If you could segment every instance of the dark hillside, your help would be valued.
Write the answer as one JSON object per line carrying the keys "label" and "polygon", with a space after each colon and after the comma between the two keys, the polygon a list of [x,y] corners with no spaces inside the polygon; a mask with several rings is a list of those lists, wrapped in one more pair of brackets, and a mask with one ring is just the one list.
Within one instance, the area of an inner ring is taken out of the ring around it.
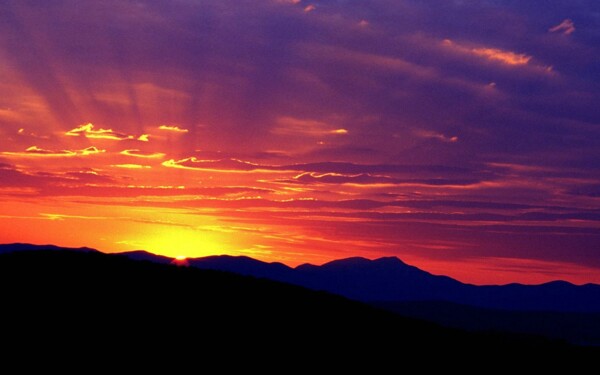
{"label": "dark hillside", "polygon": [[207,350],[221,354],[260,356],[271,355],[299,358],[322,356],[332,359],[336,356],[365,360],[380,358],[389,361],[401,358],[408,360],[412,354],[463,353],[474,350],[503,358],[507,355],[539,351],[577,354],[580,350],[561,343],[528,337],[501,335],[479,335],[443,328],[433,324],[402,317],[333,295],[286,284],[227,273],[139,261],[97,253],[29,251],[0,255],[0,281],[3,286],[2,321],[4,337],[26,346],[59,337],[70,345],[96,349],[108,340],[108,347],[149,348],[169,350],[181,346],[188,350]]}

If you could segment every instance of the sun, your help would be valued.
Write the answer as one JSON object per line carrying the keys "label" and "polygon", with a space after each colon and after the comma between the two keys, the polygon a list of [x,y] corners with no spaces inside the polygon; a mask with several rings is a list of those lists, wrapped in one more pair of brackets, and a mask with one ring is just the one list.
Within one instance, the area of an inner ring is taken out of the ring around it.
{"label": "sun", "polygon": [[144,249],[153,253],[170,257],[178,261],[184,261],[189,258],[201,257],[210,255],[221,254],[227,252],[222,243],[221,239],[216,233],[196,231],[189,228],[177,228],[161,227],[153,229],[152,233],[146,233],[145,236],[138,241]]}
{"label": "sun", "polygon": [[173,259],[171,263],[172,264],[185,267],[189,266],[188,258],[185,256],[180,255],[173,258]]}

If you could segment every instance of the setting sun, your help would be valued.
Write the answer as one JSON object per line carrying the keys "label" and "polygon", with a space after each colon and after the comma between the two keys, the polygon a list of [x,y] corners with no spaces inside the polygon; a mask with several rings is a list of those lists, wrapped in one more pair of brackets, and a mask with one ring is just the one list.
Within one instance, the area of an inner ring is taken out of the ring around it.
{"label": "setting sun", "polygon": [[210,232],[196,230],[189,228],[160,228],[154,233],[146,235],[140,238],[139,243],[142,248],[154,253],[180,259],[184,259],[194,257],[201,257],[216,254],[232,254],[231,250],[227,248],[228,241],[217,234]]}

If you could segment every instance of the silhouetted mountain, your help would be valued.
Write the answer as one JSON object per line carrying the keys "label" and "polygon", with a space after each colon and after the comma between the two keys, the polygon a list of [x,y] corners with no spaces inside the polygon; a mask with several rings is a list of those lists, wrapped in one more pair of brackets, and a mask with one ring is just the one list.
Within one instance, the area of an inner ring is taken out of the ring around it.
{"label": "silhouetted mountain", "polygon": [[[597,285],[576,286],[563,281],[558,281],[536,286],[513,284],[501,286],[477,286],[461,283],[446,276],[436,276],[409,265],[394,257],[371,260],[357,257],[333,261],[320,266],[305,264],[294,268],[278,263],[266,263],[247,257],[221,256],[211,256],[203,258],[189,259],[185,264],[195,268],[225,271],[299,285],[315,290],[322,290],[365,302],[405,315],[432,321],[451,327],[483,331],[501,331],[542,335],[568,340],[572,342],[596,345],[600,343],[600,317],[599,310],[600,296]],[[163,264],[173,263],[173,259],[142,251],[117,254],[123,257]],[[43,249],[55,251],[63,248],[49,245],[45,246],[14,244],[0,246],[0,253],[14,251],[27,251]],[[81,248],[85,251],[96,251],[88,248]]]}
{"label": "silhouetted mountain", "polygon": [[15,252],[30,251],[68,251],[91,252],[98,252],[97,250],[85,247],[75,248],[61,247],[53,245],[36,245],[24,243],[14,243],[12,244],[0,244],[0,254]]}
{"label": "silhouetted mountain", "polygon": [[362,301],[433,300],[445,299],[449,295],[456,295],[464,284],[445,276],[435,276],[412,266],[407,265],[396,257],[387,257],[373,260],[362,258],[351,258],[333,261],[320,266],[308,265],[303,265],[296,268],[301,285],[320,290],[324,290]]}
{"label": "silhouetted mountain", "polygon": [[0,255],[0,283],[3,287],[0,321],[4,323],[2,327],[3,342],[14,343],[26,340],[29,354],[32,345],[47,341],[46,350],[54,349],[59,342],[62,351],[74,347],[99,350],[108,355],[120,349],[131,355],[151,349],[155,352],[181,348],[200,357],[194,366],[201,366],[214,353],[223,358],[220,367],[244,358],[260,359],[264,364],[284,363],[294,366],[326,360],[340,368],[351,368],[360,363],[368,363],[371,371],[381,365],[416,363],[422,364],[422,355],[444,358],[453,353],[446,366],[454,360],[464,366],[464,355],[475,350],[485,358],[503,362],[517,358],[533,361],[553,353],[568,357],[594,354],[591,349],[572,347],[560,342],[531,337],[494,334],[474,334],[442,327],[414,319],[406,318],[337,296],[286,284],[228,273],[139,261],[93,252],[51,251],[25,251]]}
{"label": "silhouetted mountain", "polygon": [[117,253],[117,255],[121,255],[133,260],[143,261],[147,261],[162,264],[170,264],[173,262],[173,258],[158,255],[142,250],[138,250],[136,251],[131,251],[123,253]]}
{"label": "silhouetted mountain", "polygon": [[205,269],[221,270],[296,284],[316,290],[322,290],[365,302],[430,301],[443,301],[486,308],[516,310],[578,312],[600,312],[600,285],[590,284],[578,286],[562,281],[552,282],[539,285],[512,284],[500,286],[477,286],[463,283],[445,276],[437,276],[406,264],[397,258],[389,257],[372,260],[361,258],[351,258],[333,261],[319,266],[307,264],[292,268],[279,263],[267,263],[244,257],[222,256],[213,256],[204,258],[188,259],[188,263],[194,267]]}
{"label": "silhouetted mountain", "polygon": [[[446,276],[437,276],[406,264],[396,257],[386,257],[373,260],[357,257],[338,260],[318,266],[307,264],[292,268],[280,263],[267,263],[247,257],[231,256],[211,256],[207,257],[187,259],[187,264],[195,268],[226,271],[251,276],[284,282],[341,295],[348,298],[370,303],[414,301],[441,301],[492,309],[569,312],[600,312],[600,285],[590,284],[578,286],[562,281],[551,282],[539,285],[510,284],[499,286],[477,286],[463,283]],[[149,261],[163,264],[173,262],[172,258],[156,255],[143,251],[132,251],[118,254],[132,259]],[[61,248],[49,245],[43,246],[20,244],[0,245],[0,252],[45,249],[56,250]],[[85,251],[96,251],[88,248],[81,248]]]}

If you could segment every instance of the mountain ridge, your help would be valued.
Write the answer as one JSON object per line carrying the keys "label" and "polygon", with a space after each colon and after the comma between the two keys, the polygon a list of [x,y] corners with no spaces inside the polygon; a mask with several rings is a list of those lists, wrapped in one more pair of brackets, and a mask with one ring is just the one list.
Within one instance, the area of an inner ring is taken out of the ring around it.
{"label": "mountain ridge", "polygon": [[[395,257],[385,257],[372,260],[356,257],[329,262],[319,266],[308,264],[300,265],[293,268],[279,262],[267,263],[250,257],[226,255],[187,259],[183,261],[140,250],[109,255],[112,257],[164,265],[173,264],[187,268],[222,271],[260,279],[271,280],[331,293],[370,304],[401,315],[438,323],[444,326],[470,331],[489,332],[509,332],[526,335],[535,334],[585,345],[600,346],[600,286],[593,284],[576,285],[560,280],[537,285],[514,284],[483,286],[465,284],[446,276],[434,275],[407,264]],[[12,247],[13,251],[44,250],[55,252],[62,248],[51,245],[36,245],[18,244]],[[0,245],[0,254],[10,251],[11,245]],[[68,253],[77,253],[78,248],[68,248]],[[83,247],[84,252],[97,252]]]}
{"label": "mountain ridge", "polygon": [[[486,285],[480,286],[463,283],[448,276],[436,275],[407,264],[397,257],[384,257],[371,260],[361,257],[354,257],[336,260],[320,265],[303,264],[293,268],[278,262],[269,263],[245,256],[215,255],[201,258],[187,258],[185,264],[194,268],[224,271],[298,285],[319,291],[325,291],[356,300],[369,303],[420,301],[442,301],[483,308],[522,311],[591,312],[600,312],[600,285],[594,284],[577,285],[561,280],[535,285],[513,283],[504,285]],[[158,263],[173,263],[173,258],[157,255],[141,250],[113,254],[118,256]],[[42,245],[10,244],[0,246],[0,254],[13,247],[17,250],[44,249],[55,250],[61,248],[53,245]]]}
{"label": "mountain ridge", "polygon": [[283,283],[228,273],[140,261],[98,252],[48,251],[39,250],[0,254],[0,282],[11,286],[3,291],[4,308],[0,310],[2,321],[11,322],[3,327],[3,338],[8,342],[24,337],[30,350],[31,341],[43,340],[56,348],[56,336],[63,340],[59,348],[82,347],[99,354],[100,361],[113,354],[106,351],[105,342],[111,343],[111,351],[116,347],[120,350],[159,348],[159,354],[173,347],[179,356],[186,347],[192,355],[202,352],[209,360],[214,354],[205,355],[208,348],[223,355],[227,361],[238,360],[248,353],[260,359],[262,368],[273,358],[304,363],[320,355],[336,365],[354,367],[361,358],[371,369],[385,361],[387,369],[401,361],[422,365],[422,355],[441,356],[456,352],[456,363],[464,369],[464,354],[485,348],[480,355],[495,362],[520,356],[535,364],[549,352],[572,356],[570,360],[592,357],[596,351],[592,348],[570,345],[564,341],[537,336],[506,333],[472,332],[444,327],[422,320],[403,316],[339,296]]}

